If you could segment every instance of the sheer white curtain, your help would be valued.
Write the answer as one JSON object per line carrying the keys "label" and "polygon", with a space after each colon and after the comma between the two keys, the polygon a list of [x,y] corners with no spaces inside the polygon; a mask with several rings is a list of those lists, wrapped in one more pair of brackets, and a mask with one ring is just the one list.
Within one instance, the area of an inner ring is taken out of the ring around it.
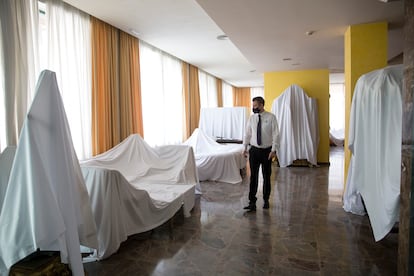
{"label": "sheer white curtain", "polygon": [[216,78],[205,72],[201,70],[198,70],[199,80],[200,106],[201,108],[208,107],[217,107],[218,105],[217,94],[217,89]]}
{"label": "sheer white curtain", "polygon": [[330,115],[329,113],[330,133],[331,135],[338,139],[345,139],[345,88],[344,83],[330,83],[330,94],[329,103]]}
{"label": "sheer white curtain", "polygon": [[[264,87],[251,87],[250,90],[250,96],[252,100],[255,97],[260,96],[264,98]],[[267,99],[268,102],[272,102],[274,100],[272,99]]]}
{"label": "sheer white curtain", "polygon": [[[3,41],[2,32],[0,32],[0,153],[5,149],[6,145],[6,122],[5,115],[6,117],[5,98],[4,75],[4,69],[3,48]],[[1,19],[0,22],[0,30],[2,30],[1,23]]]}
{"label": "sheer white curtain", "polygon": [[229,84],[223,81],[222,84],[222,97],[223,107],[232,107],[234,106],[233,101],[233,87]]}
{"label": "sheer white curtain", "polygon": [[183,108],[181,61],[149,45],[144,42],[140,41],[140,62],[142,107],[144,136],[145,141],[152,146],[156,146],[170,144],[177,144],[182,142],[184,128],[183,123]]}
{"label": "sheer white curtain", "polygon": [[39,73],[38,69],[38,8],[37,1],[19,0],[12,1],[0,1],[0,11],[2,51],[2,67],[1,71],[3,79],[3,84],[0,88],[1,106],[0,121],[0,131],[2,134],[0,137],[0,145],[2,149],[9,145],[16,145],[18,140],[19,133],[26,115],[28,109],[33,98],[37,78]]}
{"label": "sheer white curtain", "polygon": [[78,10],[69,5],[58,0],[45,0],[45,14],[41,16],[41,68],[55,71],[70,127],[73,143],[79,159],[89,158],[92,154],[91,149],[92,140],[91,135],[91,42],[89,15]]}

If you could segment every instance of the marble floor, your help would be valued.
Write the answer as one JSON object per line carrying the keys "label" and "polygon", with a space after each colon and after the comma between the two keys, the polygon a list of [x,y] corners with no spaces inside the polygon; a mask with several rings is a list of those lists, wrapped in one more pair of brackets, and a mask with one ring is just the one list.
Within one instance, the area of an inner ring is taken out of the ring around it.
{"label": "marble floor", "polygon": [[247,213],[242,209],[247,203],[248,179],[237,185],[214,182],[202,182],[203,195],[197,196],[195,205],[190,218],[185,218],[179,212],[172,220],[152,231],[131,236],[121,246],[118,252],[106,260],[85,264],[85,270],[88,275],[330,275],[397,275],[398,234],[390,233],[381,241],[375,243],[367,216],[359,216],[344,212],[342,208],[341,197],[343,185],[343,148],[331,149],[330,166],[310,167],[273,168],[270,210],[262,210],[261,189],[258,193],[257,212]]}

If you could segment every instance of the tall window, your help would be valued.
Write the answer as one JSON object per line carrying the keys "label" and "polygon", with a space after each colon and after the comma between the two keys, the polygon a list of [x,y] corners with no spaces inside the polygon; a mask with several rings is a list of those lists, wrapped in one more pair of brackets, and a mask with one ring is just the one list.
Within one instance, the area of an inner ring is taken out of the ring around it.
{"label": "tall window", "polygon": [[61,1],[47,0],[43,0],[39,5],[40,12],[39,17],[40,29],[39,50],[41,70],[48,69],[55,72],[70,128],[74,147],[79,159],[91,157],[91,145],[92,143],[91,132],[91,37],[89,15]]}
{"label": "tall window", "polygon": [[[10,134],[15,131],[19,133],[20,128],[30,106],[35,92],[35,85],[41,70],[48,69],[55,72],[71,131],[74,146],[79,158],[91,156],[90,99],[91,84],[90,75],[90,45],[89,16],[70,6],[62,1],[44,0],[38,2],[21,0],[19,6],[15,5],[18,1],[2,1],[2,4],[8,3],[13,5],[6,5],[1,8],[2,20],[7,20],[8,24],[2,27],[9,28],[1,33],[13,33],[16,28],[21,35],[7,40],[9,51],[5,55],[6,48],[1,49],[0,78],[0,148],[5,149],[5,134],[8,135],[9,144],[17,143],[17,139]],[[4,90],[6,80],[14,81],[13,73],[17,76],[19,85],[29,83],[27,89]],[[17,65],[18,74],[5,69],[5,64]],[[7,108],[3,108],[5,99],[8,103]],[[9,113],[5,121],[5,112]],[[16,91],[23,94],[17,96]],[[17,42],[18,47],[12,45]],[[26,21],[26,25],[21,23]],[[16,121],[16,125],[11,124]]]}
{"label": "tall window", "polygon": [[184,110],[182,91],[182,82],[181,61],[141,41],[140,42],[140,62],[142,107],[144,136],[145,141],[152,146],[181,143],[184,129],[183,124],[183,108]]}
{"label": "tall window", "polygon": [[222,93],[223,107],[233,107],[233,89],[231,85],[223,81],[222,84]]}
{"label": "tall window", "polygon": [[[250,90],[250,96],[252,100],[255,97],[260,96],[264,98],[264,87],[252,87]],[[270,102],[272,100],[273,102],[273,99],[268,99],[266,100],[265,98],[266,102]]]}
{"label": "tall window", "polygon": [[201,108],[208,107],[217,107],[218,105],[217,94],[217,89],[216,78],[207,73],[202,71],[203,70],[199,70],[199,82],[200,100],[200,104]]}
{"label": "tall window", "polygon": [[345,90],[344,83],[331,83],[329,87],[330,91],[329,106],[330,112],[329,116],[330,130],[330,134],[336,138],[341,140],[345,138]]}
{"label": "tall window", "polygon": [[[6,112],[5,103],[5,97],[4,76],[4,68],[3,53],[2,44],[3,46],[2,35],[2,31],[0,34],[0,153],[5,149],[6,145],[6,123],[5,115],[6,117],[5,110]],[[0,22],[0,31],[1,29],[1,20]]]}

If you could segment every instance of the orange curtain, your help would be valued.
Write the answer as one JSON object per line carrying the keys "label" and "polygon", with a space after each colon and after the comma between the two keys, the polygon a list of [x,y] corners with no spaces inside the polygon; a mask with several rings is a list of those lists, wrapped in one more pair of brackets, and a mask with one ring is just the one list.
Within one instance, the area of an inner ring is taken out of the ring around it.
{"label": "orange curtain", "polygon": [[244,87],[240,88],[236,87],[233,87],[233,105],[236,106],[246,107],[250,109],[251,105],[250,91],[250,87]]}
{"label": "orange curtain", "polygon": [[222,80],[217,78],[216,77],[217,93],[217,99],[218,107],[223,107],[223,103],[222,90]]}
{"label": "orange curtain", "polygon": [[94,155],[104,152],[118,144],[130,134],[135,133],[143,134],[141,107],[140,78],[139,63],[139,54],[138,39],[127,34],[96,18],[91,17],[92,39],[92,151]]}
{"label": "orange curtain", "polygon": [[190,116],[189,121],[189,131],[190,135],[196,128],[198,128],[199,123],[200,109],[201,108],[200,103],[199,85],[198,72],[198,68],[190,64],[188,67],[189,67],[188,77],[189,93],[189,104],[188,108]]}
{"label": "orange curtain", "polygon": [[122,140],[134,133],[139,133],[143,138],[143,128],[141,95],[140,82],[139,50],[139,44],[138,39],[120,30],[120,48],[119,46],[120,53],[120,91],[120,138]]}
{"label": "orange curtain", "polygon": [[93,155],[101,153],[111,148],[120,142],[119,121],[119,102],[118,51],[119,33],[117,29],[91,16],[92,42],[92,151]]}

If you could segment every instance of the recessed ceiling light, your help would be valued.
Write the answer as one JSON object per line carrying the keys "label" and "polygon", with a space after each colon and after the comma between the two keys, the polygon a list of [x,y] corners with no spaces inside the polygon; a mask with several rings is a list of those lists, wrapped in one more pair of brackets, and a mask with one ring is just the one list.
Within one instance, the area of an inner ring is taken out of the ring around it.
{"label": "recessed ceiling light", "polygon": [[255,69],[248,71],[252,73],[255,72],[257,71]]}
{"label": "recessed ceiling light", "polygon": [[224,35],[218,35],[216,38],[219,40],[228,40],[229,39],[227,35],[223,34]]}
{"label": "recessed ceiling light", "polygon": [[310,36],[314,34],[316,32],[312,30],[310,30],[305,33],[307,36]]}
{"label": "recessed ceiling light", "polygon": [[292,66],[296,66],[300,65],[300,63],[293,63]]}
{"label": "recessed ceiling light", "polygon": [[283,61],[291,61],[293,59],[291,58],[283,58]]}

